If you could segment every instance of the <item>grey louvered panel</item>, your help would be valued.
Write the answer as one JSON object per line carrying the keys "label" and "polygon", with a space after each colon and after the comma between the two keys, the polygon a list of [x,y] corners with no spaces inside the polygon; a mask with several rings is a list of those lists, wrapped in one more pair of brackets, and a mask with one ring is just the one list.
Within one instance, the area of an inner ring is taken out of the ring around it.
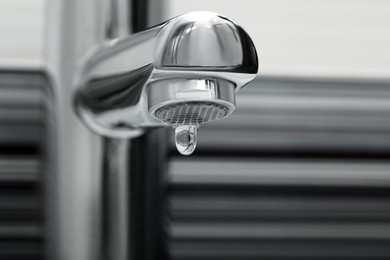
{"label": "grey louvered panel", "polygon": [[187,159],[172,159],[170,171],[172,176],[171,183],[174,185],[214,185],[218,186],[239,185],[243,186],[272,185],[293,185],[300,186],[304,185],[315,186],[330,186],[390,187],[390,162],[386,161],[373,160],[364,162],[352,160],[348,161],[322,160],[308,160],[298,159],[294,160],[280,159],[269,160],[259,159],[238,159],[230,158],[226,160],[219,158],[199,159],[193,158]]}
{"label": "grey louvered panel", "polygon": [[9,225],[16,223],[16,228],[18,225],[25,224],[32,225],[32,227],[37,227],[38,222],[42,220],[42,211],[43,207],[41,199],[36,193],[36,187],[42,177],[41,174],[42,166],[38,157],[22,157],[8,156],[6,160],[4,155],[0,160],[0,223],[4,222],[0,227],[9,227]]}
{"label": "grey louvered panel", "polygon": [[[43,259],[43,253],[42,255],[43,250],[42,246],[38,245],[36,244],[38,243],[34,243],[27,241],[25,242],[21,242],[17,244],[10,242],[0,242],[0,254],[3,258],[2,259],[16,260],[39,259]],[[33,255],[35,258],[30,257]]]}
{"label": "grey louvered panel", "polygon": [[390,218],[390,199],[366,198],[362,199],[352,198],[328,198],[325,196],[318,198],[307,198],[300,196],[291,196],[287,198],[276,195],[272,195],[254,196],[250,194],[243,194],[238,197],[231,195],[221,194],[213,195],[205,193],[197,196],[189,194],[175,194],[175,198],[171,200],[172,217],[178,222],[183,221],[195,220],[201,222],[218,222],[222,221],[243,222],[249,223],[259,221],[269,222],[270,221],[300,221],[305,220],[338,221],[388,221]]}
{"label": "grey louvered panel", "polygon": [[172,239],[179,239],[188,240],[192,239],[213,240],[256,240],[279,239],[331,239],[336,240],[340,239],[361,240],[374,240],[385,239],[390,241],[390,223],[382,224],[352,223],[285,223],[281,222],[261,223],[238,223],[220,222],[219,223],[201,224],[194,223],[190,224],[186,223],[181,224],[177,223],[171,230]]}
{"label": "grey louvered panel", "polygon": [[263,78],[244,88],[237,97],[237,111],[228,119],[202,126],[199,131],[197,151],[191,158],[172,157],[170,164],[169,225],[169,247],[172,258],[183,260],[241,259],[294,260],[366,259],[390,259],[390,82],[315,80],[299,79]]}
{"label": "grey louvered panel", "polygon": [[203,129],[200,131],[197,151],[200,153],[214,151],[222,153],[236,153],[240,152],[251,153],[265,153],[269,152],[276,153],[285,153],[294,154],[309,153],[316,154],[320,153],[349,154],[368,154],[381,155],[390,153],[390,148],[387,141],[390,137],[390,135],[384,132],[380,133],[329,132],[325,131],[312,131],[308,132],[296,130],[270,129],[259,130],[247,129],[243,129],[238,131],[221,129]]}
{"label": "grey louvered panel", "polygon": [[43,97],[40,89],[35,86],[29,86],[26,81],[23,83],[27,85],[21,86],[16,86],[8,81],[3,84],[1,88],[0,103],[2,107],[13,107],[21,109],[32,108],[39,109],[39,108],[44,100],[42,100]]}
{"label": "grey louvered panel", "polygon": [[0,228],[0,239],[16,239],[14,238],[21,239],[42,239],[42,230],[38,227],[36,223],[30,224],[22,224],[19,223],[15,224],[8,224],[1,227]]}
{"label": "grey louvered panel", "polygon": [[184,260],[184,259],[193,260],[211,260],[216,259],[237,260],[246,259],[289,260],[338,259],[363,260],[389,259],[388,248],[389,240],[374,241],[370,240],[353,241],[337,240],[311,240],[284,240],[280,241],[276,240],[256,241],[213,241],[207,240],[199,241],[195,240],[185,241],[179,241],[171,247],[171,254],[173,259]]}
{"label": "grey louvered panel", "polygon": [[40,162],[38,158],[25,157],[19,158],[13,158],[12,157],[5,159],[0,157],[0,181],[8,181],[19,182],[23,181],[28,182],[38,182],[40,177],[39,172],[41,168]]}
{"label": "grey louvered panel", "polygon": [[22,123],[29,124],[38,123],[42,121],[42,113],[43,112],[38,109],[34,108],[2,108],[0,112],[0,121],[5,122],[14,123],[12,124]]}
{"label": "grey louvered panel", "polygon": [[43,229],[44,219],[44,207],[42,195],[42,185],[44,165],[43,158],[47,134],[47,104],[48,94],[45,88],[44,77],[38,73],[26,72],[0,72],[0,79],[0,259],[44,259],[44,233]]}
{"label": "grey louvered panel", "polygon": [[33,126],[28,124],[24,124],[26,125],[20,124],[16,125],[8,124],[0,125],[0,144],[5,145],[13,145],[32,146],[36,147],[35,144],[42,136],[45,133],[43,128],[38,126]]}
{"label": "grey louvered panel", "polygon": [[248,159],[215,157],[211,158],[173,159],[170,164],[171,193],[169,206],[171,219],[170,230],[170,251],[173,259],[337,259],[388,259],[390,255],[390,181],[390,162],[375,160],[298,159],[294,161],[290,159]]}

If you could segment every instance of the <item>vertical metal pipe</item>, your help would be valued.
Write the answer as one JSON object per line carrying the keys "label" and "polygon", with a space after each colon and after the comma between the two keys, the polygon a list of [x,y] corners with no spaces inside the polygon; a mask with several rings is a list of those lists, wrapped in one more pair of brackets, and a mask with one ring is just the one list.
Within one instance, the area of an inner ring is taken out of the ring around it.
{"label": "vertical metal pipe", "polygon": [[[129,156],[131,140],[124,139],[104,138],[103,145],[102,185],[101,210],[101,226],[102,260],[125,260],[130,259],[131,245],[129,233],[130,215],[129,213],[131,206],[129,202],[131,194],[129,190],[130,185],[129,170]],[[106,39],[115,39],[125,37],[129,35],[132,29],[130,25],[132,12],[131,11],[132,6],[130,0],[109,0],[107,9],[108,13],[107,26],[105,33]]]}
{"label": "vertical metal pipe", "polygon": [[109,0],[108,3],[107,14],[108,20],[107,18],[106,39],[115,39],[124,37],[129,35],[132,31],[131,25],[132,17],[132,6],[130,0]]}
{"label": "vertical metal pipe", "polygon": [[138,222],[131,219],[133,205],[129,199],[139,201],[131,196],[140,192],[131,190],[129,184],[134,177],[129,169],[129,156],[130,141],[115,139],[104,139],[90,132],[75,115],[72,105],[74,92],[72,86],[80,61],[89,51],[109,38],[124,36],[132,32],[132,0],[47,0],[45,24],[45,61],[47,72],[53,82],[56,107],[56,137],[55,147],[56,165],[50,178],[49,211],[50,225],[50,247],[48,254],[48,259],[65,260],[97,260],[101,259],[118,260],[132,259],[135,242],[130,240],[138,234],[130,235],[130,223]]}
{"label": "vertical metal pipe", "polygon": [[51,174],[49,182],[51,192],[48,196],[49,204],[50,249],[48,249],[48,258],[59,260],[93,260],[100,259],[99,249],[100,243],[100,220],[101,172],[102,152],[101,137],[90,132],[80,121],[74,113],[73,104],[73,81],[78,68],[79,61],[94,47],[102,42],[104,38],[103,27],[103,0],[53,0],[47,2],[45,24],[45,62],[48,74],[52,81],[55,102],[56,148],[53,153],[56,157],[56,165]]}
{"label": "vertical metal pipe", "polygon": [[128,259],[131,243],[129,243],[129,206],[129,167],[129,156],[130,141],[123,139],[119,139],[105,138],[103,147],[104,153],[102,187],[102,248],[104,252],[102,252],[103,258],[106,260],[114,259],[119,260],[124,260]]}

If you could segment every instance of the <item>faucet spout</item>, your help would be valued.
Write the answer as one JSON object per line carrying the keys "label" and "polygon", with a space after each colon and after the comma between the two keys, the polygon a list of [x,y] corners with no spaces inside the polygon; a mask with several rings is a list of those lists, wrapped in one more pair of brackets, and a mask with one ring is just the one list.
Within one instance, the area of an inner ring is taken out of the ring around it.
{"label": "faucet spout", "polygon": [[258,69],[258,60],[256,50],[250,37],[239,25],[224,16],[210,12],[191,12],[177,17],[150,29],[124,38],[112,40],[94,50],[83,62],[76,80],[75,108],[78,114],[88,127],[99,134],[110,137],[134,137],[142,133],[144,129],[152,127],[189,125],[197,127],[206,122],[223,118],[231,114],[235,108],[235,93],[256,77]]}

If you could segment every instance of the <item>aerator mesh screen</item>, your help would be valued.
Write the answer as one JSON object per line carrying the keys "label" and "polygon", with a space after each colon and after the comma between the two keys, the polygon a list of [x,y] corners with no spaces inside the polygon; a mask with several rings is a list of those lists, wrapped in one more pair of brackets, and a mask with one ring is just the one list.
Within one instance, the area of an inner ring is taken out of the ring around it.
{"label": "aerator mesh screen", "polygon": [[174,127],[182,125],[193,125],[198,126],[204,123],[215,120],[222,119],[228,115],[229,109],[227,106],[222,105],[210,102],[189,102],[185,103],[178,103],[162,107],[155,111],[155,116],[158,118]]}

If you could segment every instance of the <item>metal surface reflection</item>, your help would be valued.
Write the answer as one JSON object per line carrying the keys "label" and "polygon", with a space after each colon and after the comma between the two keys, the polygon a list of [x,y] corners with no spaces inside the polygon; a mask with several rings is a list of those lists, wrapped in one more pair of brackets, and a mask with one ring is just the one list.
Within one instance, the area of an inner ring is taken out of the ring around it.
{"label": "metal surface reflection", "polygon": [[[77,112],[90,129],[102,135],[112,137],[134,137],[142,133],[143,128],[162,126],[168,125],[154,116],[154,112],[160,107],[168,103],[209,102],[220,104],[225,104],[230,114],[235,108],[235,92],[255,78],[258,68],[258,61],[256,51],[252,41],[246,32],[238,25],[224,16],[210,12],[194,12],[179,16],[151,29],[121,39],[113,40],[92,52],[84,62],[76,79],[77,90],[75,104]],[[151,101],[149,97],[165,97],[164,102],[156,103],[156,98]],[[181,85],[185,90],[185,94],[181,93]],[[205,95],[199,95],[201,91],[206,91]],[[209,89],[210,84],[215,87]]]}

